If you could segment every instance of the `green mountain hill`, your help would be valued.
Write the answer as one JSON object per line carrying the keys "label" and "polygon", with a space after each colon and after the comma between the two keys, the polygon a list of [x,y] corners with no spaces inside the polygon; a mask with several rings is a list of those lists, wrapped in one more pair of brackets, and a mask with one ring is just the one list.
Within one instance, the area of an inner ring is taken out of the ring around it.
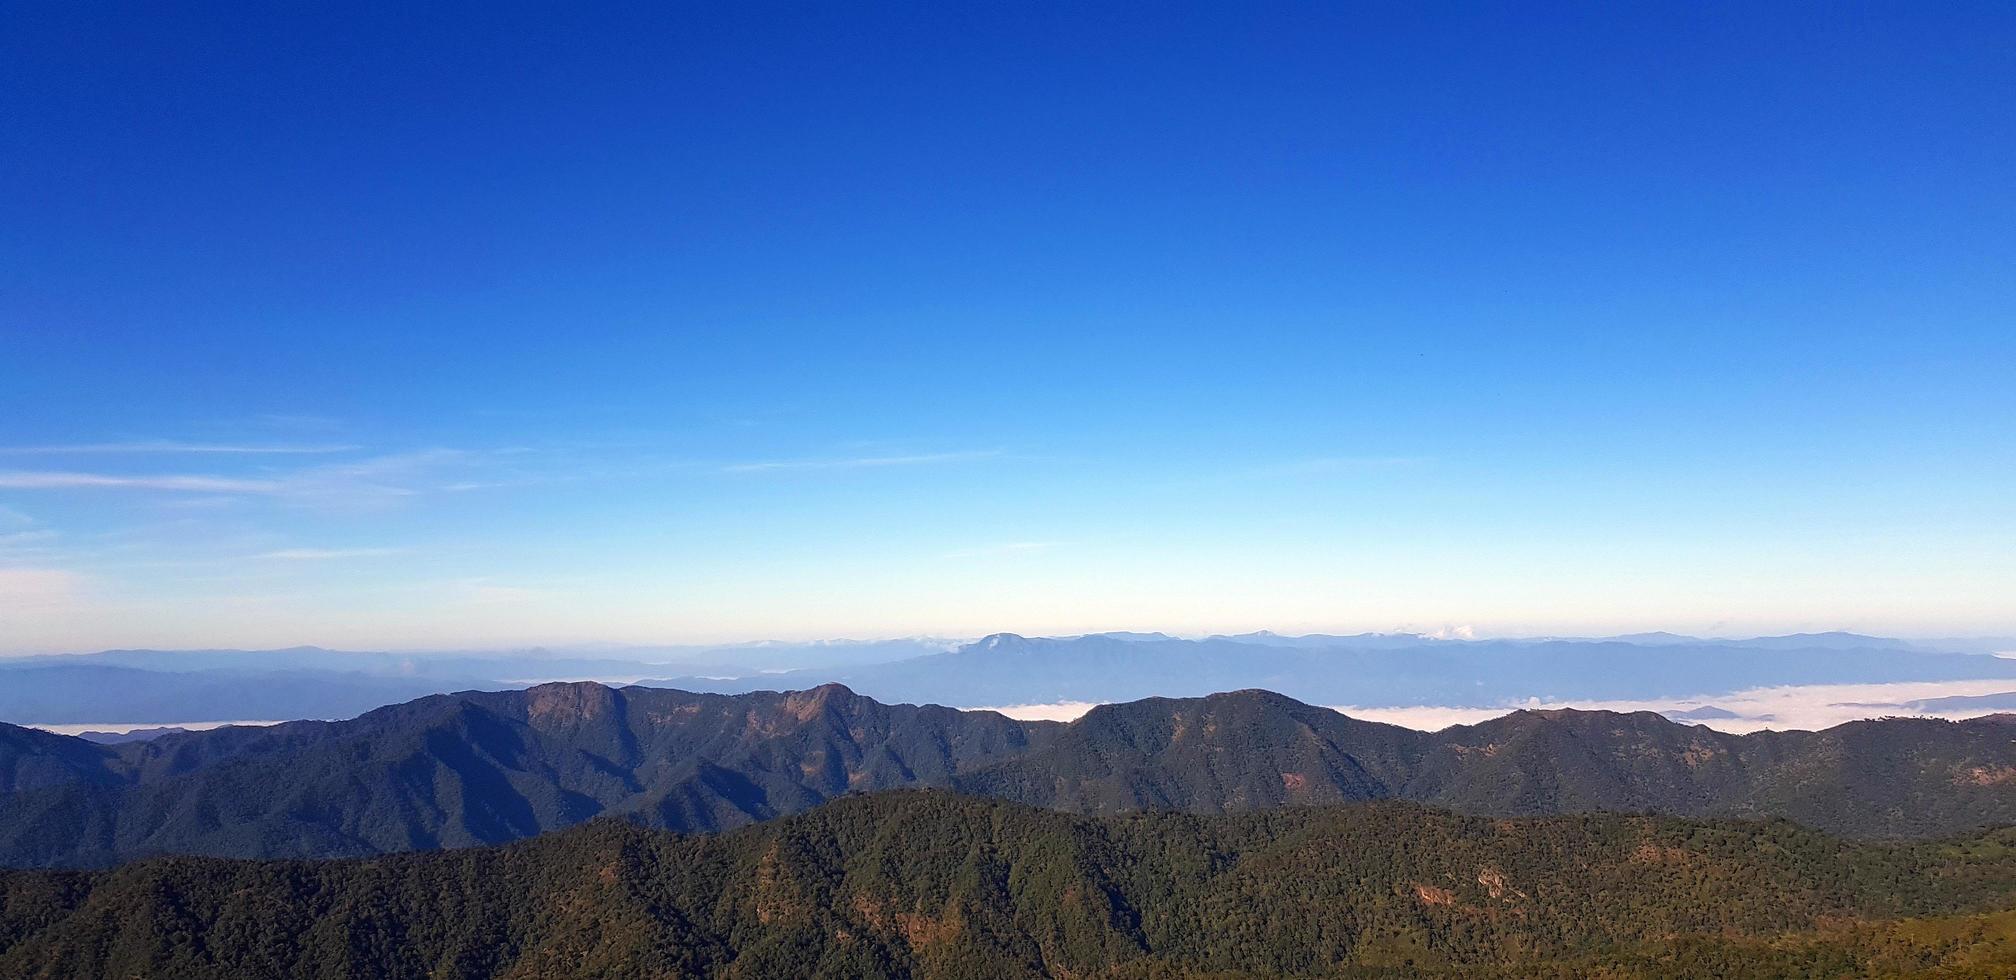
{"label": "green mountain hill", "polygon": [[726,696],[578,683],[428,697],[344,721],[172,733],[144,742],[109,745],[0,725],[0,865],[90,867],[162,852],[256,858],[353,856],[509,842],[609,814],[678,831],[717,831],[798,812],[849,792],[936,786],[1090,815],[1165,808],[1203,814],[1325,803],[1405,798],[1487,816],[1643,810],[1682,816],[1784,816],[1825,831],[1864,837],[1927,837],[2016,822],[2016,727],[1994,718],[1961,723],[1908,719],[1853,723],[1825,731],[1728,735],[1643,713],[1527,711],[1430,734],[1361,720],[1260,690],[1102,706],[1071,723],[1017,722],[995,713],[877,703],[834,684],[809,691]]}
{"label": "green mountain hill", "polygon": [[156,859],[101,872],[0,873],[0,977],[717,977],[1134,978],[1302,976],[1403,977],[1433,972],[1484,977],[1754,977],[1868,975],[2006,976],[2016,968],[2016,922],[2002,912],[2016,897],[2016,832],[2004,830],[1928,844],[1853,843],[1781,821],[1691,821],[1615,814],[1506,819],[1463,816],[1406,803],[1294,808],[1207,817],[1162,811],[1093,819],[935,791],[849,797],[798,815],[721,835],[679,836],[606,820],[518,845],[329,862]]}

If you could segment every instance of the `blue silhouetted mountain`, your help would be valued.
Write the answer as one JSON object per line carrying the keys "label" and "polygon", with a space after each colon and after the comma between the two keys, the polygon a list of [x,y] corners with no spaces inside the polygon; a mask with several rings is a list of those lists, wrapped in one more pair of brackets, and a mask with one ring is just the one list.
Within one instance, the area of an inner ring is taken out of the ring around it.
{"label": "blue silhouetted mountain", "polygon": [[1953,696],[1919,699],[1905,702],[1904,706],[1919,711],[1941,714],[1974,715],[1995,712],[2016,711],[2016,691],[1978,695]]}
{"label": "blue silhouetted mountain", "polygon": [[167,734],[148,741],[110,745],[0,725],[0,864],[93,865],[161,852],[251,857],[326,857],[505,842],[609,814],[680,831],[720,830],[799,811],[844,793],[942,786],[1079,812],[1167,809],[1213,813],[1303,804],[1405,798],[1483,814],[1522,815],[1605,810],[1650,810],[1680,815],[1784,816],[1839,833],[1879,836],[1937,835],[2016,820],[2016,730],[1997,720],[1961,723],[1909,718],[1855,723],[1824,731],[1727,735],[1644,712],[1519,711],[1485,723],[1428,733],[1360,720],[1263,690],[1105,705],[1070,723],[1016,721],[991,712],[876,702],[839,686],[729,696],[579,683],[425,697],[346,720]]}
{"label": "blue silhouetted mountain", "polygon": [[2016,677],[2016,660],[1977,655],[1927,653],[1901,641],[1838,634],[1652,645],[1620,641],[1439,640],[1410,634],[1287,638],[1261,634],[1189,640],[1121,639],[1102,635],[1056,638],[995,634],[952,652],[881,665],[722,679],[685,676],[653,680],[651,684],[722,692],[837,682],[882,700],[989,706],[1067,702],[1113,702],[1156,696],[1191,696],[1257,686],[1316,703],[1359,706],[1430,705],[1491,707],[1533,700],[1637,700],[1696,696],[1760,687]]}
{"label": "blue silhouetted mountain", "polygon": [[172,725],[195,722],[349,717],[383,704],[457,690],[520,687],[553,680],[595,680],[727,693],[838,682],[884,700],[980,706],[1067,701],[1100,702],[1261,687],[1317,703],[1375,706],[1433,705],[1490,707],[1534,700],[1679,699],[1765,686],[2007,678],[2016,686],[2016,660],[1940,651],[1946,646],[1841,633],[1715,641],[1652,633],[1604,640],[1453,640],[1408,633],[1286,637],[1266,632],[1185,640],[1146,631],[1051,638],[998,634],[964,645],[937,639],[408,654],[338,651],[309,647],[280,650],[106,651],[102,653],[0,660],[0,720],[34,724]]}

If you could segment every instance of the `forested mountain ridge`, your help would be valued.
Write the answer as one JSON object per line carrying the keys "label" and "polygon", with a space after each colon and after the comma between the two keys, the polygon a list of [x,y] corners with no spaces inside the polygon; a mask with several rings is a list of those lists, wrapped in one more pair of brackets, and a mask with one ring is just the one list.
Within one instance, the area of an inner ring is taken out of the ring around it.
{"label": "forested mountain ridge", "polygon": [[1072,723],[1016,721],[992,712],[880,703],[837,686],[730,696],[576,683],[426,697],[348,720],[169,734],[147,742],[108,745],[0,725],[0,863],[16,866],[95,866],[162,852],[244,857],[336,857],[509,842],[609,814],[677,831],[718,831],[803,810],[848,792],[937,786],[1086,814],[1169,808],[1202,813],[1401,798],[1494,816],[1604,811],[1788,817],[1820,829],[1858,836],[1936,836],[2016,821],[2016,727],[1999,718],[1958,723],[1904,718],[1849,724],[1825,731],[1729,735],[1644,713],[1528,711],[1432,733],[1363,721],[1261,690],[1100,706]]}
{"label": "forested mountain ridge", "polygon": [[[936,706],[884,705],[834,686],[801,692],[723,696],[573,682],[524,690],[441,695],[379,709],[352,720],[171,734],[145,743],[93,747],[86,761],[41,781],[75,773],[70,783],[0,796],[0,859],[15,865],[93,865],[147,853],[191,853],[247,857],[328,857],[506,842],[578,823],[601,813],[624,813],[648,824],[684,830],[717,830],[800,810],[845,792],[948,783],[960,767],[1027,751],[1060,725],[1019,723],[990,712],[962,712]],[[91,744],[35,732],[30,749]],[[35,752],[15,762],[0,753],[0,772],[31,765]]]}
{"label": "forested mountain ridge", "polygon": [[720,835],[677,836],[609,820],[512,846],[329,862],[155,859],[104,872],[0,872],[0,977],[685,977],[1166,978],[1216,976],[1765,977],[1941,971],[1939,976],[2006,976],[2016,963],[2007,908],[2016,895],[2016,831],[1916,844],[1849,843],[1784,821],[1695,821],[1610,814],[1514,819],[1468,817],[1406,803],[1294,808],[1210,817],[1159,811],[1091,819],[943,792],[896,792],[845,798],[802,814]]}
{"label": "forested mountain ridge", "polygon": [[1403,798],[1484,814],[1519,815],[1596,811],[1652,811],[1675,815],[1785,816],[1828,831],[1864,836],[1927,836],[2016,822],[2016,727],[2002,717],[1953,722],[1917,718],[1856,722],[1819,732],[1766,732],[1739,736],[1675,722],[1655,713],[1564,710],[1517,711],[1483,723],[1428,733],[1356,719],[1261,690],[1193,699],[1152,699],[1095,708],[1029,754],[961,777],[958,788],[1072,811],[1102,813],[1157,806],[1207,813],[1278,805]]}

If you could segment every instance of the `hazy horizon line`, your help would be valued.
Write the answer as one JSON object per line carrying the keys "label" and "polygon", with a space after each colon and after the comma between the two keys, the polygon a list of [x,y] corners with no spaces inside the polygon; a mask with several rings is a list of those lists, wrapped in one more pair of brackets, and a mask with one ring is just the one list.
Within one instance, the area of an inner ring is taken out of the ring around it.
{"label": "hazy horizon line", "polygon": [[334,646],[311,642],[266,646],[180,646],[127,645],[0,652],[0,660],[52,656],[81,656],[112,652],[188,653],[193,652],[263,653],[306,650],[340,653],[408,655],[412,656],[548,652],[590,657],[601,651],[756,649],[768,646],[834,646],[913,642],[965,646],[993,636],[1013,636],[1028,639],[1072,639],[1103,636],[1160,637],[1165,640],[1193,642],[1266,636],[1292,640],[1319,637],[1349,638],[1366,636],[1409,637],[1452,643],[1511,642],[1599,642],[1658,635],[1715,643],[1809,636],[1855,636],[1912,643],[1951,641],[1981,642],[2016,639],[2016,633],[1995,632],[1875,633],[1841,627],[1773,633],[1720,633],[1651,629],[1612,633],[1481,633],[1464,629],[1414,630],[1401,628],[1381,630],[1286,632],[1268,629],[1205,633],[1134,629],[1053,632],[1000,630],[968,634],[908,633],[876,635],[865,634],[787,638],[773,636],[732,640],[612,641],[590,640],[497,644],[406,646]]}

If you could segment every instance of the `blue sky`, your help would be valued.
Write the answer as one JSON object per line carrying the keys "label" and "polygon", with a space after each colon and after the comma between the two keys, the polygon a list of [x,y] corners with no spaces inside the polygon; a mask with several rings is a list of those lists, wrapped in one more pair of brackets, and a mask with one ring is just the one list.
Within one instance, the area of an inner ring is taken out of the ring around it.
{"label": "blue sky", "polygon": [[16,4],[0,18],[0,650],[314,643],[395,648],[986,632],[1445,629],[1511,634],[1667,629],[1735,633],[1843,627],[1902,634],[2016,633],[2016,81],[2016,16],[2004,5],[1069,5],[783,5],[759,3],[562,11],[527,5],[108,9]]}

